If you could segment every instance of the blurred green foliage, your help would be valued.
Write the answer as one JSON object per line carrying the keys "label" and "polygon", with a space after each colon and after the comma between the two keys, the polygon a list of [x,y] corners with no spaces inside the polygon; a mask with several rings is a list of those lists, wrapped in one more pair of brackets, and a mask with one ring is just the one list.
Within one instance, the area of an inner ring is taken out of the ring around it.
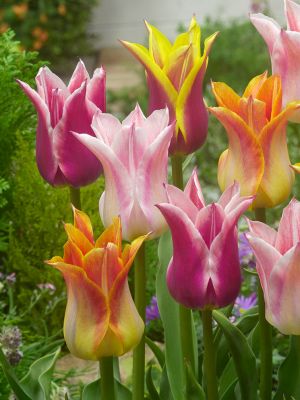
{"label": "blurred green foliage", "polygon": [[0,4],[0,33],[11,27],[16,33],[17,38],[21,41],[22,47],[28,50],[36,50],[40,51],[41,56],[53,62],[62,58],[66,59],[71,56],[77,56],[87,54],[91,49],[90,35],[88,33],[87,24],[90,18],[93,7],[97,4],[98,0],[20,0],[6,0]]}

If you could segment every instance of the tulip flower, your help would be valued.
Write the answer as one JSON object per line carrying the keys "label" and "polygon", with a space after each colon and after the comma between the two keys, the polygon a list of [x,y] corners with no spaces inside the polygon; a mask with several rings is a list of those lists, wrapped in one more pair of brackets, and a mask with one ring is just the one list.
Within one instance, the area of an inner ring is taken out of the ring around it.
{"label": "tulip flower", "polygon": [[37,165],[41,175],[47,182],[54,186],[67,185],[78,187],[89,184],[97,179],[102,170],[102,166],[94,155],[84,146],[79,143],[70,132],[73,131],[94,135],[91,127],[92,117],[98,109],[105,111],[105,73],[103,68],[96,69],[91,80],[82,61],[80,61],[75,69],[68,86],[57,76],[46,67],[41,68],[36,78],[37,91],[33,90],[28,84],[18,81],[21,87],[36,108],[38,115],[38,121],[36,143],[36,155]]}
{"label": "tulip flower", "polygon": [[195,308],[204,309],[225,307],[234,301],[239,293],[241,282],[241,270],[239,261],[238,242],[238,235],[236,224],[239,217],[250,205],[253,200],[253,196],[241,197],[238,182],[231,185],[222,195],[218,202],[205,206],[201,189],[195,170],[183,191],[171,185],[166,186],[169,202],[156,205],[165,217],[171,231],[173,243],[173,257],[170,262],[167,273],[167,284],[170,292],[176,301],[189,308]]}
{"label": "tulip flower", "polygon": [[206,139],[208,124],[208,116],[202,92],[203,79],[207,68],[209,52],[217,34],[215,33],[205,40],[203,54],[200,51],[200,27],[193,16],[188,31],[179,35],[173,45],[158,29],[146,22],[146,26],[149,32],[149,50],[142,45],[123,41],[122,43],[137,59],[145,67],[149,92],[149,113],[167,106],[170,112],[170,120],[177,120],[176,126],[170,148],[170,154],[189,154],[200,148]]}
{"label": "tulip flower", "polygon": [[134,111],[121,123],[112,115],[98,112],[94,115],[92,126],[97,138],[82,134],[74,134],[80,142],[96,155],[103,165],[105,180],[105,190],[100,199],[99,207],[101,219],[106,227],[111,224],[115,215],[121,215],[124,238],[130,240],[142,235],[152,232],[151,238],[159,236],[167,226],[164,219],[154,205],[159,202],[166,201],[166,195],[163,185],[167,180],[168,149],[173,133],[174,125],[168,125],[169,117],[167,109],[155,111],[146,119],[138,105]]}
{"label": "tulip flower", "polygon": [[66,283],[68,296],[64,324],[64,334],[67,346],[72,354],[82,359],[97,360],[106,356],[119,356],[127,352],[138,344],[144,331],[144,324],[136,309],[128,287],[127,276],[135,256],[145,237],[139,237],[131,244],[127,244],[122,252],[122,236],[120,219],[116,216],[112,225],[103,232],[95,242],[89,217],[84,213],[74,208],[74,224],[64,224],[68,239],[64,247],[64,257],[54,257],[47,262],[62,273]]}
{"label": "tulip flower", "polygon": [[300,280],[300,201],[293,199],[284,210],[279,226],[278,232],[261,222],[255,221],[248,221],[250,232],[247,236],[253,249],[257,262],[257,269],[264,295],[266,310],[266,320],[284,334],[300,335],[300,315],[299,302]]}
{"label": "tulip flower", "polygon": [[[300,5],[290,0],[284,0],[286,20],[287,20],[287,31],[283,30],[275,20],[260,13],[250,15],[250,19],[267,44],[271,58],[273,74],[280,75],[282,80],[283,98],[283,107],[292,101],[300,100],[300,88],[296,83],[300,78]],[[291,117],[292,120],[300,122],[300,111]]]}
{"label": "tulip flower", "polygon": [[300,107],[300,103],[291,103],[282,110],[282,98],[281,81],[278,76],[271,76],[267,79],[267,72],[251,80],[241,97],[225,84],[216,82],[211,85],[219,107],[209,108],[223,125],[227,133],[229,144],[228,149],[221,154],[218,167],[218,181],[222,192],[236,180],[240,183],[242,196],[257,194],[252,208],[274,207],[287,199],[291,191],[294,180],[294,173],[290,166],[286,137],[286,129],[287,119]]}

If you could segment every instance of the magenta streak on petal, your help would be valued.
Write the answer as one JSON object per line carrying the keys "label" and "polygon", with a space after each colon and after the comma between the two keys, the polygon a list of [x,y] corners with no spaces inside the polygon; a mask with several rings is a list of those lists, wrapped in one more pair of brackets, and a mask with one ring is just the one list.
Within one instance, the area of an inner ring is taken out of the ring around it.
{"label": "magenta streak on petal", "polygon": [[92,79],[89,82],[87,86],[87,98],[99,108],[102,112],[106,112],[106,75],[105,70],[101,67],[102,68],[97,68],[94,72]]}
{"label": "magenta streak on petal", "polygon": [[68,86],[70,93],[72,93],[79,88],[80,88],[83,82],[89,82],[90,78],[88,73],[83,62],[80,60],[77,65],[73,73]]}
{"label": "magenta streak on petal", "polygon": [[220,230],[221,231],[225,215],[223,210],[221,206],[215,203],[214,203],[200,210],[197,216],[195,225],[201,235],[207,246],[209,249],[215,237],[219,234]]}
{"label": "magenta streak on petal", "polygon": [[196,207],[199,210],[205,206],[205,201],[203,196],[201,187],[197,175],[197,170],[195,167],[194,169],[191,176],[188,181],[185,187],[184,192],[190,199]]}

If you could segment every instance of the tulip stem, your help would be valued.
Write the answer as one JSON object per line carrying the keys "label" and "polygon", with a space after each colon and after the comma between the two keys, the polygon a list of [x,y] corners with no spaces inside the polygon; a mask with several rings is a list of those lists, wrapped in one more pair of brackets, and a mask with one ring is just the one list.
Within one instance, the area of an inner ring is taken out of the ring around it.
{"label": "tulip stem", "polygon": [[[271,400],[272,396],[272,375],[273,371],[272,360],[272,327],[267,321],[265,317],[265,305],[263,291],[260,283],[258,283],[259,287],[258,288],[259,316],[260,348],[260,357],[261,361],[260,368],[260,400]],[[261,222],[266,223],[266,210],[263,208],[259,208],[255,210],[255,214],[256,220]]]}
{"label": "tulip stem", "polygon": [[76,188],[71,186],[69,187],[70,191],[70,201],[73,206],[77,209],[81,210],[81,203],[80,192],[80,188]]}
{"label": "tulip stem", "polygon": [[[180,328],[181,344],[184,363],[185,362],[189,363],[193,372],[195,372],[195,368],[196,364],[194,348],[192,330],[192,314],[191,310],[181,305],[179,305]],[[179,188],[179,189],[183,190],[183,157],[180,155],[174,155],[171,160],[172,166],[172,176],[173,184]],[[186,367],[184,364],[184,370]]]}
{"label": "tulip stem", "polygon": [[101,399],[110,400],[116,400],[115,389],[114,379],[113,368],[113,357],[103,357],[100,361],[100,374]]}
{"label": "tulip stem", "polygon": [[[143,243],[140,248],[135,258],[134,265],[134,294],[135,304],[138,311],[144,322],[145,320],[146,298],[146,282],[145,243]],[[132,400],[140,400],[144,399],[144,386],[145,364],[145,335],[144,333],[140,342],[133,352],[133,385]]]}
{"label": "tulip stem", "polygon": [[214,342],[212,326],[212,311],[207,309],[202,311],[203,337],[204,351],[204,355],[203,364],[205,384],[206,388],[207,400],[218,400],[218,385],[216,373],[216,358],[214,346]]}

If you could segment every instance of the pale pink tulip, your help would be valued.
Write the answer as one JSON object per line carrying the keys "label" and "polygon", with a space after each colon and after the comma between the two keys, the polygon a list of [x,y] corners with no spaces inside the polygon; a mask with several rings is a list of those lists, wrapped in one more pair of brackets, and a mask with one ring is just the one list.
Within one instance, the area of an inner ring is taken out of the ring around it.
{"label": "pale pink tulip", "polygon": [[152,232],[151,237],[157,237],[162,233],[166,226],[164,219],[154,205],[160,202],[166,201],[166,193],[163,185],[167,182],[168,147],[172,138],[172,131],[175,125],[169,125],[169,115],[167,109],[155,111],[146,119],[141,110],[137,104],[134,111],[121,123],[112,115],[99,112],[95,114],[92,124],[96,137],[74,133],[77,139],[89,149],[102,162],[105,178],[105,190],[100,199],[100,215],[105,227],[110,226],[115,216],[120,214],[123,228],[123,235],[126,240],[131,240],[139,236]]}
{"label": "pale pink tulip", "polygon": [[170,262],[167,273],[167,282],[171,295],[180,303],[187,307],[203,309],[208,308],[218,308],[223,307],[233,302],[239,293],[241,282],[241,270],[239,260],[237,231],[236,224],[239,217],[251,204],[254,196],[241,197],[239,184],[235,183],[225,190],[218,202],[205,206],[204,200],[196,172],[194,171],[185,188],[184,192],[171,185],[166,186],[169,202],[157,205],[164,216],[171,230],[173,243],[173,257]]}
{"label": "pale pink tulip", "polygon": [[91,80],[82,60],[77,65],[68,86],[47,67],[42,67],[36,77],[37,91],[33,90],[28,84],[18,80],[20,86],[36,108],[38,115],[38,121],[36,141],[36,158],[39,171],[43,178],[53,186],[70,185],[76,187],[86,185],[96,180],[102,171],[102,166],[96,157],[72,135],[71,131],[93,135],[91,124],[94,113],[98,110],[105,111],[105,71],[101,68],[96,69]]}
{"label": "pale pink tulip", "polygon": [[293,199],[284,210],[277,232],[269,226],[257,221],[248,221],[250,232],[247,236],[254,252],[257,262],[257,269],[264,295],[266,310],[266,319],[282,333],[287,334],[300,335],[300,309],[299,304],[300,282],[300,201]]}
{"label": "pale pink tulip", "polygon": [[[287,30],[282,29],[275,20],[260,13],[250,15],[250,19],[267,44],[271,58],[273,74],[280,75],[282,80],[283,100],[283,108],[290,102],[300,100],[300,87],[298,83],[300,79],[300,5],[290,0],[284,0],[285,12],[287,23]],[[300,123],[300,113],[298,110],[290,119]]]}

